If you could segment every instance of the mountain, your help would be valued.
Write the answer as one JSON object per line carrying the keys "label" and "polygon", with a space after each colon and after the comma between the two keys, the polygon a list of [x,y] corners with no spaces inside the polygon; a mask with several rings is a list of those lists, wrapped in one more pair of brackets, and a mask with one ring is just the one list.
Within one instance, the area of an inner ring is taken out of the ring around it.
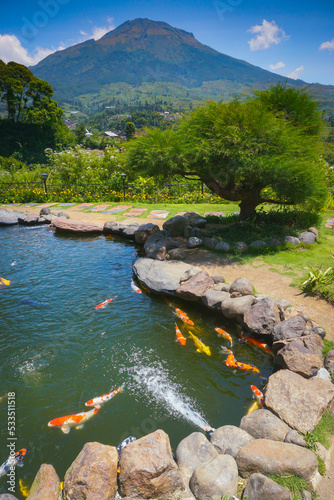
{"label": "mountain", "polygon": [[[220,87],[232,93],[240,93],[240,89],[248,88],[286,80],[281,76],[221,53],[197,41],[192,33],[172,27],[166,23],[153,21],[146,19],[137,19],[126,22],[96,41],[92,39],[57,52],[50,55],[31,68],[35,75],[49,82],[53,87],[55,92],[54,96],[60,103],[89,94],[96,95],[103,94],[104,90],[110,88],[115,92],[115,84],[127,84],[130,92],[140,86],[160,82],[169,82],[174,89],[197,89],[204,85],[208,87],[207,82],[220,82]],[[289,83],[295,85],[301,85],[305,82],[286,79]],[[205,97],[211,97],[210,91]]]}

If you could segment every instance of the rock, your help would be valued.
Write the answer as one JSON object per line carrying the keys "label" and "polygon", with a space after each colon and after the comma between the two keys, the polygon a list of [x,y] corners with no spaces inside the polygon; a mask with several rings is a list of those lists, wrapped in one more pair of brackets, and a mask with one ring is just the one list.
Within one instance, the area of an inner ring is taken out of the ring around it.
{"label": "rock", "polygon": [[[117,473],[118,455],[115,447],[95,442],[87,442],[79,454],[65,474],[63,496],[65,500],[111,500],[115,498],[117,487]],[[122,456],[126,449],[125,447],[122,452]]]}
{"label": "rock", "polygon": [[237,278],[231,285],[230,289],[230,293],[237,292],[238,292],[242,295],[253,295],[254,293],[254,289],[253,285],[249,279],[247,278]]}
{"label": "rock", "polygon": [[221,305],[221,310],[224,316],[228,318],[237,318],[238,316],[242,316],[245,312],[249,310],[252,305],[254,301],[254,295],[247,295],[245,296],[237,297],[224,300]]}
{"label": "rock", "polygon": [[179,261],[161,261],[144,258],[139,258],[134,261],[132,268],[135,275],[141,283],[143,283],[151,292],[159,294],[164,294],[176,296],[176,290],[179,286],[181,276],[188,270],[194,268],[198,274],[201,270],[201,269]]}
{"label": "rock", "polygon": [[37,215],[31,214],[27,216],[26,215],[23,219],[20,217],[18,218],[19,224],[30,226],[46,224],[49,222],[44,219],[44,218]]}
{"label": "rock", "polygon": [[116,221],[106,221],[103,227],[103,233],[108,235],[113,234],[115,233],[113,231],[118,225]]}
{"label": "rock", "polygon": [[242,448],[236,456],[236,460],[241,477],[247,477],[254,473],[260,472],[267,475],[272,474],[282,475],[287,474],[295,474],[308,482],[316,472],[318,467],[318,463],[315,454],[311,451],[302,447],[287,443],[265,439],[257,439]]}
{"label": "rock", "polygon": [[304,232],[299,235],[299,240],[304,243],[307,244],[314,244],[316,240],[316,235],[312,232],[306,231],[308,232]]}
{"label": "rock", "polygon": [[308,232],[313,232],[311,233],[315,234],[316,238],[317,241],[318,239],[318,235],[319,237],[318,230],[314,227],[309,227],[308,230]]}
{"label": "rock", "polygon": [[26,213],[13,211],[12,210],[0,209],[0,226],[7,226],[19,224],[20,219],[21,221],[25,219],[27,215]]}
{"label": "rock", "polygon": [[268,439],[276,441],[284,441],[289,429],[288,425],[281,420],[268,410],[264,409],[259,409],[245,416],[241,419],[240,428],[244,430],[256,439]]}
{"label": "rock", "polygon": [[219,251],[228,252],[230,251],[230,245],[226,242],[220,241],[222,242],[217,243],[215,247],[215,250]]}
{"label": "rock", "polygon": [[276,305],[279,311],[280,319],[282,321],[284,321],[286,319],[285,314],[285,310],[289,307],[291,307],[291,305],[288,300],[284,299],[277,299],[276,301]]}
{"label": "rock", "polygon": [[127,226],[123,229],[122,236],[123,238],[128,239],[134,241],[136,232],[137,232],[138,228],[138,224],[134,223],[134,224],[125,225]]}
{"label": "rock", "polygon": [[257,240],[253,242],[250,244],[250,248],[251,247],[255,249],[259,249],[267,245],[266,244],[263,240]]}
{"label": "rock", "polygon": [[235,457],[240,449],[247,444],[255,440],[249,433],[242,429],[238,427],[230,425],[226,425],[216,429],[210,436],[210,441],[212,444],[220,454],[227,454]]}
{"label": "rock", "polygon": [[328,370],[322,367],[315,376],[316,377],[326,381],[332,382],[331,375]]}
{"label": "rock", "polygon": [[304,434],[308,431],[312,431],[318,423],[326,410],[334,399],[334,385],[317,378],[313,378],[307,379],[295,373],[288,370],[280,370],[269,377],[265,395],[266,406],[270,409],[291,427]]}
{"label": "rock", "polygon": [[190,237],[187,242],[187,247],[190,248],[194,248],[202,246],[203,242],[200,238],[196,237]]}
{"label": "rock", "polygon": [[303,332],[303,336],[306,335],[311,335],[313,334],[318,335],[322,338],[325,338],[326,334],[326,331],[321,327],[314,327],[312,328],[307,329]]}
{"label": "rock", "polygon": [[221,308],[221,304],[222,302],[230,297],[230,295],[228,292],[218,291],[212,289],[208,289],[201,297],[201,300],[206,307],[213,310],[220,310]]}
{"label": "rock", "polygon": [[[64,211],[59,211],[61,212],[57,212],[59,213],[55,215],[58,217],[63,218],[70,219],[70,215],[68,214]],[[105,224],[107,224],[106,222]]]}
{"label": "rock", "polygon": [[220,455],[210,462],[197,468],[192,475],[190,482],[190,488],[197,500],[220,500],[226,494],[230,497],[237,494],[238,482],[238,469],[235,460],[229,455]]}
{"label": "rock", "polygon": [[327,354],[325,360],[325,364],[324,362],[325,367],[331,375],[333,381],[334,377],[334,350],[330,350]]}
{"label": "rock", "polygon": [[305,447],[306,449],[307,445],[305,438],[299,433],[295,430],[294,429],[290,429],[286,436],[284,441],[287,443],[289,443],[304,447]]}
{"label": "rock", "polygon": [[302,336],[303,333],[306,328],[306,322],[303,317],[298,315],[283,321],[277,324],[274,328],[272,337],[274,342],[281,340],[289,339],[298,337]]}
{"label": "rock", "polygon": [[42,464],[39,470],[36,475],[30,490],[29,495],[29,500],[60,500],[62,497],[62,493],[60,487],[60,480],[53,466],[48,464]]}
{"label": "rock", "polygon": [[120,462],[120,473],[119,478],[120,492],[121,496],[130,496],[143,498],[176,499],[180,493],[184,488],[182,478],[177,466],[173,458],[169,439],[166,433],[162,430],[158,430],[153,433],[147,435],[127,445],[122,451]]}
{"label": "rock", "polygon": [[211,276],[212,280],[213,280],[215,285],[218,284],[223,284],[225,282],[225,278],[221,275],[214,275],[216,276]]}
{"label": "rock", "polygon": [[153,234],[161,231],[158,225],[150,223],[140,225],[135,233],[135,242],[139,244],[144,244],[147,239]]}
{"label": "rock", "polygon": [[267,242],[267,246],[272,248],[282,245],[281,241],[277,238],[274,237],[270,238]]}
{"label": "rock", "polygon": [[252,305],[248,311],[245,312],[243,320],[248,330],[253,333],[263,335],[270,335],[273,331],[276,324],[279,320],[277,308],[273,299],[265,298]]}
{"label": "rock", "polygon": [[230,293],[230,286],[232,285],[225,283],[221,285],[221,291],[225,291]]}
{"label": "rock", "polygon": [[0,500],[18,500],[17,497],[14,496],[10,494],[6,493],[2,494],[0,494]]}
{"label": "rock", "polygon": [[192,238],[193,237],[203,240],[203,231],[200,229],[196,227],[195,228],[191,228],[191,230],[189,236],[190,237]]}
{"label": "rock", "polygon": [[185,300],[192,301],[196,301],[200,300],[202,295],[211,287],[215,284],[207,272],[203,270],[192,277],[177,288],[176,292],[179,297]]}
{"label": "rock", "polygon": [[163,229],[166,230],[171,237],[184,236],[185,226],[186,228],[187,223],[184,217],[182,216],[175,216],[163,222]]}
{"label": "rock", "polygon": [[288,369],[304,377],[309,378],[317,374],[322,365],[322,356],[323,340],[317,335],[311,335],[294,339],[287,343],[283,348],[279,350],[275,358],[275,367],[278,368]]}
{"label": "rock", "polygon": [[186,225],[185,230],[184,228],[184,232],[183,234],[184,238],[188,239],[191,235],[191,234],[193,227],[189,225]]}
{"label": "rock", "polygon": [[287,489],[279,485],[271,479],[264,475],[260,473],[254,473],[248,479],[246,487],[243,492],[243,498],[249,500],[292,500],[291,492]]}
{"label": "rock", "polygon": [[194,267],[191,267],[191,268],[185,271],[183,275],[182,275],[180,279],[180,283],[187,281],[194,276],[199,272],[198,268]]}
{"label": "rock", "polygon": [[242,242],[237,242],[234,246],[234,250],[237,252],[244,253],[248,251],[248,247],[246,243]]}
{"label": "rock", "polygon": [[190,226],[200,228],[204,228],[207,222],[206,219],[196,212],[186,212],[183,216],[183,217]]}
{"label": "rock", "polygon": [[202,466],[211,461],[219,455],[215,448],[207,439],[203,433],[195,432],[182,440],[177,447],[175,454],[178,465],[184,481],[186,489],[189,485],[189,481],[194,471],[197,467]]}
{"label": "rock", "polygon": [[296,237],[292,236],[285,236],[283,240],[284,243],[289,244],[296,246],[300,244],[300,240]]}
{"label": "rock", "polygon": [[42,207],[39,213],[40,216],[48,215],[52,213],[51,212],[50,208],[44,207],[43,209]]}
{"label": "rock", "polygon": [[103,231],[103,227],[97,224],[90,223],[86,223],[79,221],[70,220],[66,220],[62,218],[55,218],[52,222],[52,226],[56,228],[56,230],[72,233],[89,234],[102,234]]}
{"label": "rock", "polygon": [[203,241],[204,246],[212,250],[215,249],[216,245],[218,244],[218,240],[214,238],[206,237],[205,238],[204,236]]}
{"label": "rock", "polygon": [[168,251],[168,255],[169,255],[171,260],[183,260],[186,256],[186,254],[184,250],[180,248],[175,248]]}
{"label": "rock", "polygon": [[[169,250],[179,247],[179,243],[164,234],[164,232],[158,231],[160,232],[155,232],[149,236],[146,240],[144,244],[144,250],[147,257],[152,259],[163,260],[166,258],[166,255]],[[137,232],[134,234],[137,235]]]}

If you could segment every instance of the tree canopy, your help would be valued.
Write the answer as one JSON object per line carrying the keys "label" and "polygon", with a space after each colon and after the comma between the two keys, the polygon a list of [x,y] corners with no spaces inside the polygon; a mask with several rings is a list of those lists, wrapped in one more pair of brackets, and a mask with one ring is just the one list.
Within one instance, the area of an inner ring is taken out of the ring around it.
{"label": "tree canopy", "polygon": [[255,97],[246,102],[234,101],[227,103],[210,101],[196,109],[181,121],[175,130],[153,130],[132,142],[127,153],[128,164],[135,172],[166,177],[177,174],[187,178],[196,178],[202,180],[206,186],[219,196],[231,201],[240,201],[241,218],[246,218],[253,214],[258,205],[265,202],[279,204],[307,204],[312,208],[318,209],[322,206],[327,196],[324,172],[324,162],[321,156],[322,148],[318,139],[321,123],[317,107],[308,93],[276,85],[267,91],[257,92]]}

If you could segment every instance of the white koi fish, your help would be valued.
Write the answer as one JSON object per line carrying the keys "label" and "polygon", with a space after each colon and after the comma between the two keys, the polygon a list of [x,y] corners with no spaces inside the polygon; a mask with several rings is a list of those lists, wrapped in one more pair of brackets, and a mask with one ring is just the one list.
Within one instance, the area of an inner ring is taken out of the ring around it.
{"label": "white koi fish", "polygon": [[93,406],[97,408],[100,408],[103,403],[105,403],[110,400],[116,395],[123,390],[123,386],[120,386],[119,388],[115,390],[101,396],[91,399],[85,403],[85,406]]}

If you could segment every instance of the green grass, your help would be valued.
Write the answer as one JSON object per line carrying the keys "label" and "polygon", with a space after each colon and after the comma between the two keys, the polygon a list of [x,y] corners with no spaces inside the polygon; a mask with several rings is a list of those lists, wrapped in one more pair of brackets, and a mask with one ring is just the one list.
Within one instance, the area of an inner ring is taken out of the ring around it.
{"label": "green grass", "polygon": [[324,339],[324,346],[322,352],[323,357],[326,357],[327,354],[330,350],[334,350],[334,342],[330,341],[326,339]]}
{"label": "green grass", "polygon": [[281,475],[283,476],[269,474],[268,477],[283,487],[289,489],[292,494],[293,500],[303,500],[303,490],[309,491],[313,493],[310,485],[306,481],[299,477],[293,474],[289,475]]}
{"label": "green grass", "polygon": [[334,434],[334,419],[333,415],[328,412],[325,412],[322,418],[318,424],[315,428],[312,433],[317,439],[316,440],[322,444],[329,450],[330,444],[330,436]]}

